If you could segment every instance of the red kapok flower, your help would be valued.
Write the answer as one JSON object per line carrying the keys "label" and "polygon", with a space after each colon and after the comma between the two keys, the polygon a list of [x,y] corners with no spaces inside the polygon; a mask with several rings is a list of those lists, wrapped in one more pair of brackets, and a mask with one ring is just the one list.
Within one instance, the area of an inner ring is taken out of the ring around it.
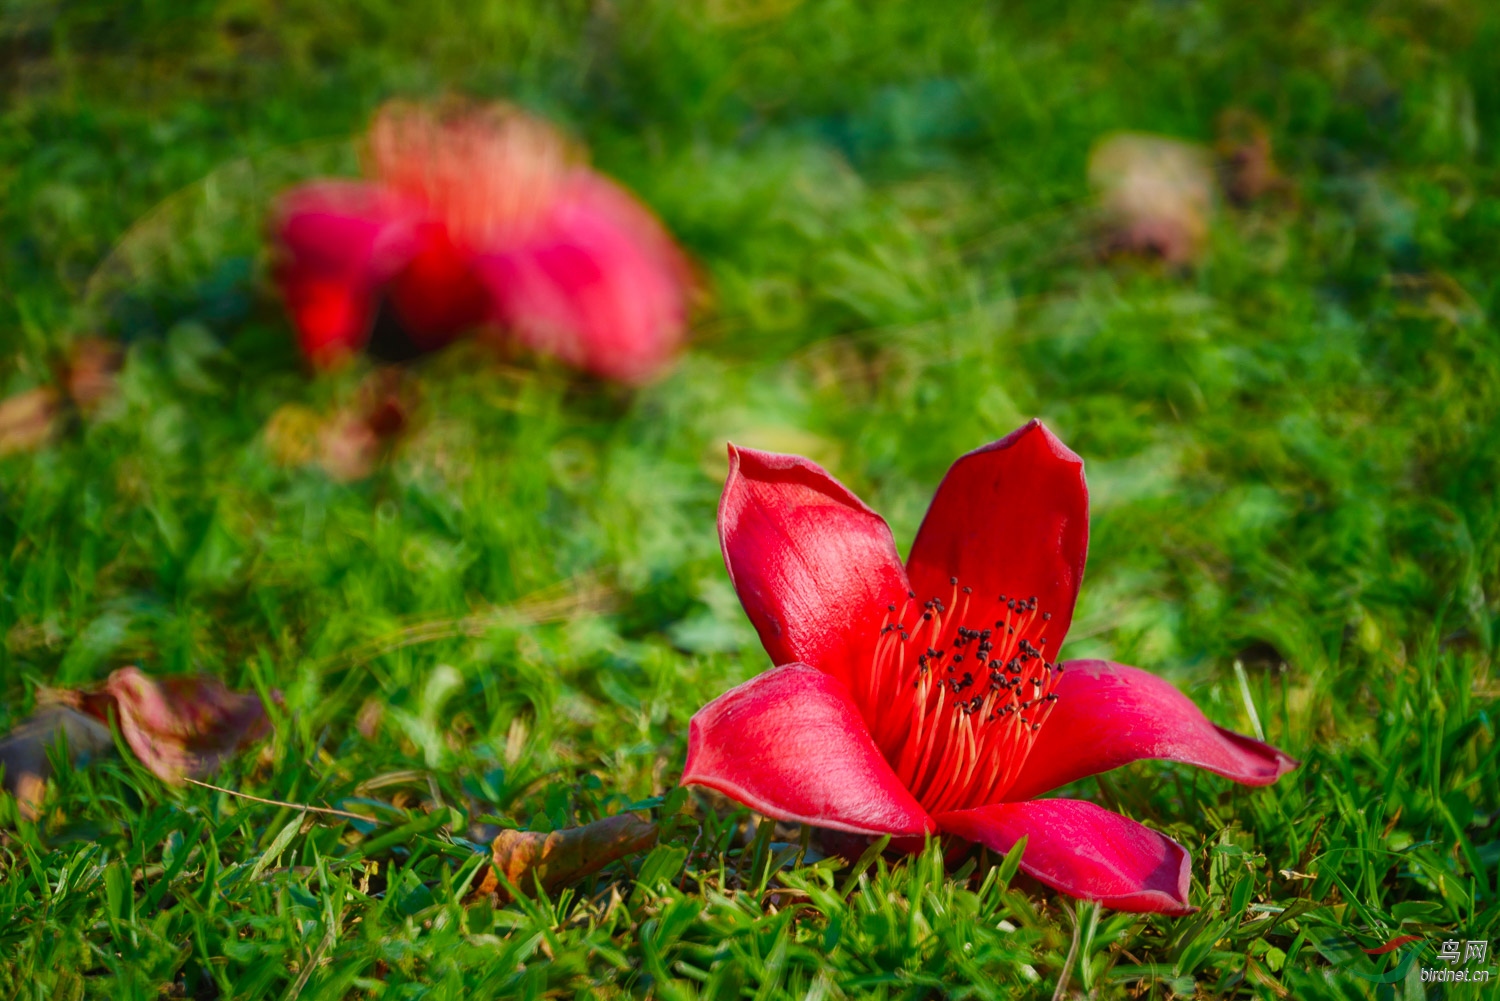
{"label": "red kapok flower", "polygon": [[320,367],[335,364],[367,346],[381,301],[387,302],[411,353],[431,351],[478,326],[498,326],[530,348],[602,377],[643,382],[670,361],[684,337],[691,275],[686,260],[652,214],[615,183],[582,165],[574,151],[551,127],[512,108],[497,106],[439,116],[419,106],[395,102],[379,111],[367,137],[372,181],[317,181],[292,190],[278,204],[273,228],[282,254],[275,272],[305,353]]}
{"label": "red kapok flower", "polygon": [[1088,501],[1081,460],[1036,420],[1003,439],[958,459],[940,486],[903,568],[886,522],[822,469],[803,458],[730,447],[730,469],[719,511],[720,538],[731,580],[776,667],[724,694],[693,716],[683,783],[710,786],[768,816],[866,835],[947,833],[1004,852],[1026,836],[1021,869],[1062,892],[1130,911],[1188,913],[1189,855],[1179,843],[1087,801],[1034,798],[1069,782],[1147,757],[1190,763],[1247,785],[1268,785],[1298,763],[1271,746],[1216,727],[1175,687],[1139,669],[1103,661],[1053,662],[1071,621],[1087,551]]}

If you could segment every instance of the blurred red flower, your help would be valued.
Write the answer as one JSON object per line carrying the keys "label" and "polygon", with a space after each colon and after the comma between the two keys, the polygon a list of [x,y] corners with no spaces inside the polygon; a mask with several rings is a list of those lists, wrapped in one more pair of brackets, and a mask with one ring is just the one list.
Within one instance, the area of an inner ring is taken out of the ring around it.
{"label": "blurred red flower", "polygon": [[435,350],[474,328],[496,328],[532,350],[605,378],[638,383],[661,371],[679,348],[685,331],[691,275],[687,260],[652,214],[618,185],[582,164],[571,146],[550,126],[509,106],[492,106],[440,115],[419,105],[393,102],[379,111],[366,138],[371,181],[320,180],[285,193],[276,207],[272,224],[279,254],[274,272],[306,355],[320,368],[334,365],[367,346],[381,302],[387,302],[413,353]]}
{"label": "blurred red flower", "polygon": [[1026,836],[1021,869],[1057,890],[1124,910],[1188,913],[1189,855],[1179,843],[1085,800],[1035,798],[1074,780],[1148,757],[1189,763],[1248,785],[1268,785],[1298,764],[1275,748],[1214,726],[1177,688],[1139,669],[1102,661],[1053,662],[1072,618],[1087,551],[1088,501],[1081,460],[1035,420],[1005,438],[960,458],[948,471],[903,567],[885,521],[808,459],[730,447],[730,470],[718,513],[721,543],[733,586],[777,667],[722,695],[693,716],[683,783],[709,786],[771,817],[861,834],[911,836],[942,832],[1004,852]]}

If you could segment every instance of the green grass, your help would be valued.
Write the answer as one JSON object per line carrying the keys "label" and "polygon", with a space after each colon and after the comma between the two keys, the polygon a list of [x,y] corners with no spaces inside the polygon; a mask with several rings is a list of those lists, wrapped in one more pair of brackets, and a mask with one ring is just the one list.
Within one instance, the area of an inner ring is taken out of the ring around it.
{"label": "green grass", "polygon": [[[130,344],[118,401],[37,454],[0,459],[0,727],[28,713],[39,685],[81,685],[129,662],[154,672],[211,671],[237,687],[283,692],[274,739],[215,780],[263,798],[377,810],[382,825],[347,823],[158,782],[123,758],[61,773],[41,823],[0,805],[0,995],[33,998],[948,997],[1050,997],[1078,928],[1072,990],[1094,997],[1479,998],[1485,989],[1358,980],[1394,965],[1356,951],[1404,933],[1423,936],[1421,966],[1444,938],[1500,940],[1500,684],[1492,668],[1500,603],[1500,85],[1493,71],[1500,18],[1479,4],[1110,3],[920,4],[721,0],[404,5],[381,0],[85,3],[7,0],[0,16],[0,391],[43,384],[59,344],[97,330]],[[1305,762],[1275,786],[1252,791],[1192,770],[1149,762],[1080,783],[1074,791],[1172,834],[1194,853],[1193,917],[1168,919],[1078,910],[987,856],[946,875],[935,851],[908,861],[798,862],[796,838],[699,794],[673,795],[693,711],[767,664],[722,569],[714,523],[725,440],[811,454],[886,513],[904,548],[950,460],[1037,414],[1086,459],[1094,498],[1092,555],[1069,655],[1111,657],[1170,676],[1220,724],[1251,732],[1236,659],[1267,738]],[[462,348],[423,364],[419,426],[381,473],[355,486],[273,463],[261,431],[283,403],[329,408],[352,394],[361,372],[309,380],[263,275],[258,211],[286,180],[352,164],[346,142],[383,98],[448,92],[512,98],[558,119],[658,210],[709,274],[715,295],[677,372],[640,394],[598,393],[555,372],[505,370]],[[1219,213],[1207,264],[1187,276],[1093,255],[1084,168],[1090,143],[1110,129],[1149,129],[1207,142],[1229,106],[1265,119],[1296,200]],[[464,907],[482,839],[499,825],[554,829],[628,808],[653,809],[664,823],[661,846],[548,901]]]}

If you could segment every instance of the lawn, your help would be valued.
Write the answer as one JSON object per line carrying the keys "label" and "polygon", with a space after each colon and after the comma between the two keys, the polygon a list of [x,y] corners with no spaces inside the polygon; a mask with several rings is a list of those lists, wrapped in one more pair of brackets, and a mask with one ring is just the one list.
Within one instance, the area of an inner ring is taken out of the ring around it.
{"label": "lawn", "polygon": [[[1495,988],[1421,982],[1445,941],[1500,941],[1500,689],[1493,658],[1500,631],[1500,10],[1462,2],[857,3],[834,0],[519,2],[4,0],[0,24],[0,396],[48,385],[66,344],[101,334],[125,345],[116,393],[39,446],[0,457],[0,731],[29,715],[45,689],[89,684],[130,663],[156,675],[209,672],[239,690],[276,693],[273,737],[208,780],[234,793],[163,784],[126,754],[59,771],[35,822],[0,795],[0,995],[31,998],[1293,998],[1485,998]],[[1055,894],[994,853],[838,856],[701,788],[679,793],[690,717],[711,698],[771,666],[728,581],[715,524],[728,442],[814,458],[885,515],[904,554],[949,463],[1037,416],[1084,458],[1092,498],[1090,559],[1066,656],[1130,663],[1171,679],[1219,725],[1269,740],[1303,763],[1271,787],[1252,789],[1179,765],[1142,761],[1068,788],[1178,839],[1192,854],[1194,915],[1118,913]],[[327,413],[356,397],[371,365],[312,376],[267,277],[264,209],[284,184],[357,169],[352,141],[383,100],[454,95],[511,100],[558,123],[661,216],[703,275],[690,349],[667,376],[637,391],[602,385],[547,364],[504,362],[463,344],[411,366],[421,402],[387,462],[353,483],[286,458],[269,428],[285,413]],[[1096,140],[1124,129],[1215,145],[1227,113],[1263,123],[1283,184],[1247,205],[1220,198],[1201,258],[1186,267],[1102,253],[1087,161]],[[473,892],[500,829],[558,830],[629,810],[659,822],[660,842],[567,889],[506,904]],[[370,823],[276,803],[347,809]]]}

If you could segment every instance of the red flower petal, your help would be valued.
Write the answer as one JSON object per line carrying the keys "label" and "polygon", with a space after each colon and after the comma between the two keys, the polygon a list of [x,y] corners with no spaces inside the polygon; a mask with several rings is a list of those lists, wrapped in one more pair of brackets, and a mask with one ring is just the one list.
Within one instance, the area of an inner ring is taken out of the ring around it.
{"label": "red flower petal", "polygon": [[332,365],[363,347],[368,336],[381,286],[418,251],[413,232],[417,220],[408,204],[374,186],[355,182],[318,181],[286,193],[277,205],[273,227],[282,253],[274,272],[306,356],[318,366]]}
{"label": "red flower petal", "polygon": [[[1047,655],[1057,654],[1070,624],[1086,558],[1088,535],[1088,499],[1081,460],[1038,421],[1034,420],[1002,439],[967,454],[954,463],[936,493],[911,550],[907,565],[912,586],[922,601],[935,596],[946,600],[951,592],[950,577],[973,589],[973,601],[994,602],[1000,594],[1021,599],[1036,596],[1038,611],[1053,616],[1045,628]],[[974,615],[976,624],[997,616]]]}
{"label": "red flower petal", "polygon": [[887,523],[820,467],[803,458],[729,446],[730,467],[719,509],[718,522],[722,548],[730,578],[772,661],[780,664],[802,661],[852,684],[866,671],[890,603],[904,605],[908,587]]}
{"label": "red flower petal", "polygon": [[685,331],[690,277],[685,259],[652,215],[621,189],[600,176],[580,172],[565,187],[538,230],[513,247],[497,247],[484,258],[480,271],[496,302],[496,319],[531,348],[597,375],[626,382],[642,382],[661,370],[679,349]]}
{"label": "red flower petal", "polygon": [[768,816],[861,834],[920,834],[933,829],[931,820],[897,778],[881,754],[841,682],[801,663],[777,667],[723,694],[695,714],[690,724],[688,755],[681,782],[711,787]]}
{"label": "red flower petal", "polygon": [[1270,745],[1227,731],[1211,723],[1191,701],[1167,681],[1142,670],[1105,661],[1079,661],[1067,663],[1053,690],[1058,698],[1012,788],[1005,795],[1006,800],[1025,800],[1081,778],[1149,757],[1195,765],[1249,786],[1269,785],[1299,763]]}
{"label": "red flower petal", "polygon": [[417,228],[417,249],[411,260],[390,282],[390,300],[403,329],[422,352],[436,350],[483,322],[492,311],[489,290],[475,272],[473,254],[456,244],[445,226],[432,220]]}
{"label": "red flower petal", "polygon": [[942,831],[982,844],[995,851],[1006,852],[1023,836],[1029,838],[1019,868],[1040,881],[1076,898],[1098,901],[1121,911],[1185,914],[1195,910],[1188,902],[1191,857],[1180,844],[1131,820],[1089,802],[1053,799],[1001,804],[939,814],[934,818]]}

